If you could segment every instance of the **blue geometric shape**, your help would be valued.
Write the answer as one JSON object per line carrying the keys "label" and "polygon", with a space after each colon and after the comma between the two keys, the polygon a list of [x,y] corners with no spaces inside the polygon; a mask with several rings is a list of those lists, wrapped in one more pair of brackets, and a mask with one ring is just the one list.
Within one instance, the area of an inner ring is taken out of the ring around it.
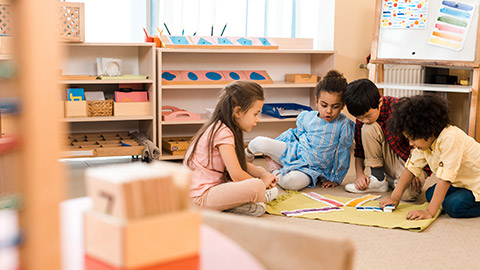
{"label": "blue geometric shape", "polygon": [[194,81],[198,80],[198,76],[194,73],[193,72],[189,72],[188,75],[187,75],[190,80]]}
{"label": "blue geometric shape", "polygon": [[173,44],[178,45],[189,45],[189,43],[187,39],[185,38],[187,37],[181,36],[170,36],[170,38]]}
{"label": "blue geometric shape", "polygon": [[262,75],[256,72],[252,72],[250,75],[250,79],[253,80],[266,80],[266,78]]}
{"label": "blue geometric shape", "polygon": [[251,46],[252,44],[252,40],[250,40],[245,38],[241,38],[237,40],[241,45],[247,46]]}
{"label": "blue geometric shape", "polygon": [[200,39],[197,44],[200,45],[212,45],[212,43],[208,41],[203,38],[200,38]]}
{"label": "blue geometric shape", "polygon": [[168,72],[163,72],[162,77],[162,79],[164,79],[168,81],[171,81],[176,78],[176,75],[173,74]]}
{"label": "blue geometric shape", "polygon": [[218,43],[221,44],[234,44],[227,38],[218,38]]}
{"label": "blue geometric shape", "polygon": [[237,80],[241,79],[240,78],[240,76],[235,72],[230,72],[229,75],[232,79]]}
{"label": "blue geometric shape", "polygon": [[219,80],[223,77],[221,75],[215,72],[207,72],[206,75],[207,78],[211,80]]}
{"label": "blue geometric shape", "polygon": [[270,46],[270,45],[269,41],[265,38],[259,38],[260,42],[265,46]]}

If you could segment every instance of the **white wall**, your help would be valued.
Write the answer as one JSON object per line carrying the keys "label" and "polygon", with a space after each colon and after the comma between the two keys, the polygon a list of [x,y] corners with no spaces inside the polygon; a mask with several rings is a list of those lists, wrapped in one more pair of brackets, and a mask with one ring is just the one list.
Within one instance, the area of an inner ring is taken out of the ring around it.
{"label": "white wall", "polygon": [[147,0],[70,0],[66,2],[81,2],[85,3],[85,42],[143,42],[145,35],[142,29],[147,26]]}

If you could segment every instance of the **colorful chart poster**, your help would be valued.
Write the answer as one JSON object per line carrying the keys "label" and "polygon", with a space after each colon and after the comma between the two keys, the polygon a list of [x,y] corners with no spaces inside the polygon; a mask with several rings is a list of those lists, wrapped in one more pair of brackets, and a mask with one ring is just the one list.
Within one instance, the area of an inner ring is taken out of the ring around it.
{"label": "colorful chart poster", "polygon": [[381,20],[381,27],[384,28],[411,29],[425,29],[427,25],[428,0],[384,0],[383,5]]}
{"label": "colorful chart poster", "polygon": [[433,29],[428,42],[429,44],[458,51],[462,50],[464,45],[468,30],[472,20],[474,9],[474,5],[468,3],[455,1],[442,1],[435,22]]}

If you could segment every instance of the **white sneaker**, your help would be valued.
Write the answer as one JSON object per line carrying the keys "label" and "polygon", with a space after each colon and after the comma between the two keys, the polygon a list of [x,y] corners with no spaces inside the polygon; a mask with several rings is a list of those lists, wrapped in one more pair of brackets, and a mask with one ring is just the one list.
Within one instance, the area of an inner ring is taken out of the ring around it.
{"label": "white sneaker", "polygon": [[265,213],[266,209],[266,205],[262,202],[257,202],[259,203],[250,203],[244,204],[224,211],[227,212],[245,215],[253,216],[257,217],[261,216]]}
{"label": "white sneaker", "polygon": [[279,192],[277,187],[272,187],[274,188],[268,189],[266,191],[266,201],[267,203],[270,202],[278,197]]}
{"label": "white sneaker", "polygon": [[381,192],[387,192],[388,190],[388,183],[386,179],[386,177],[383,181],[379,181],[375,176],[371,175],[369,176],[370,182],[369,186],[367,189],[363,190],[359,190],[355,187],[354,183],[348,184],[344,187],[348,192],[357,193]]}

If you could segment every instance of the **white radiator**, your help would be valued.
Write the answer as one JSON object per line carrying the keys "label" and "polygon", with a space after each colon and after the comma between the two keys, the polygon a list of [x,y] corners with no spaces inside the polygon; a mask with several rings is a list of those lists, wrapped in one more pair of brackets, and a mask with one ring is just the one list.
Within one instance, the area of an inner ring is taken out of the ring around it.
{"label": "white radiator", "polygon": [[[393,65],[386,64],[384,67],[384,83],[409,84],[419,84],[424,83],[424,68],[420,66],[416,65]],[[386,96],[401,97],[418,95],[423,93],[423,91],[417,90],[391,89],[384,89],[383,94]]]}

